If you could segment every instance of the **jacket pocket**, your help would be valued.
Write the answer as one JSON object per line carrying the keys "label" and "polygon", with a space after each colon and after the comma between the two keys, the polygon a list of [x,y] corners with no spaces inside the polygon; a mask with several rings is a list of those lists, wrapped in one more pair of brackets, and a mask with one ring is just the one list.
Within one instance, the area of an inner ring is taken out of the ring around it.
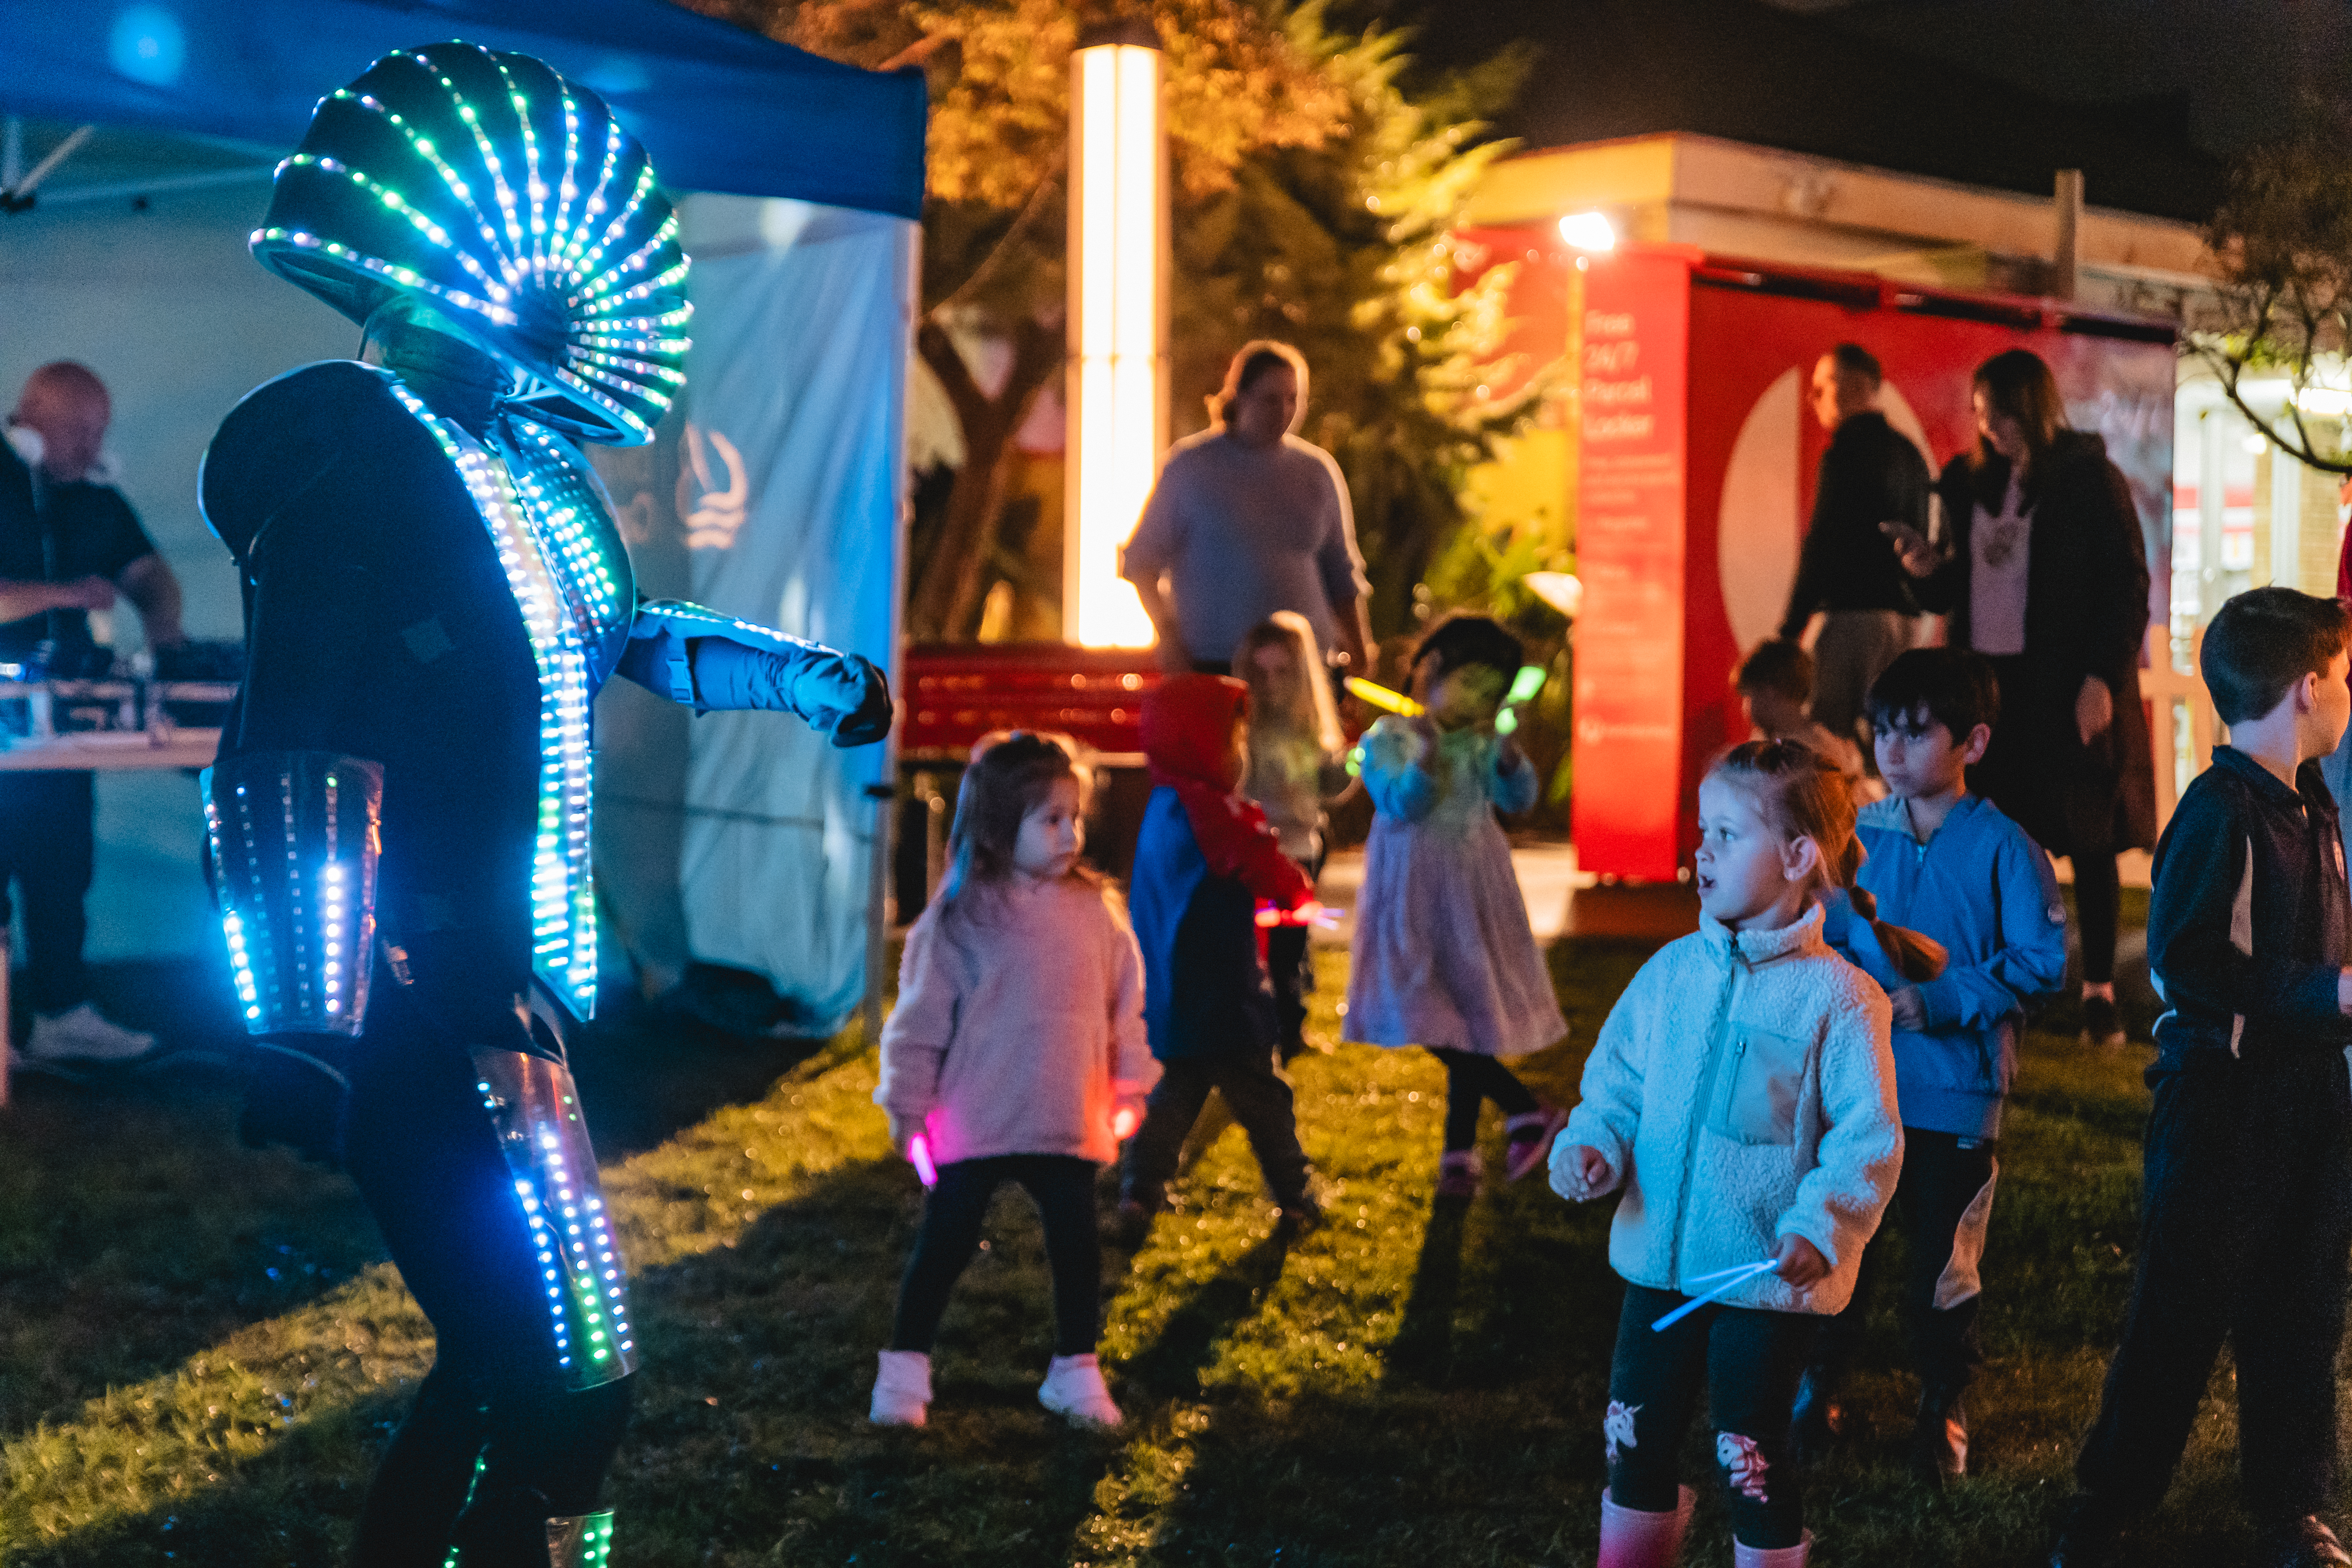
{"label": "jacket pocket", "polygon": [[1733,1020],[1726,1029],[1730,1055],[1723,1065],[1709,1129],[1720,1136],[1748,1145],[1790,1145],[1794,1143],[1796,1114],[1810,1051],[1810,1041]]}

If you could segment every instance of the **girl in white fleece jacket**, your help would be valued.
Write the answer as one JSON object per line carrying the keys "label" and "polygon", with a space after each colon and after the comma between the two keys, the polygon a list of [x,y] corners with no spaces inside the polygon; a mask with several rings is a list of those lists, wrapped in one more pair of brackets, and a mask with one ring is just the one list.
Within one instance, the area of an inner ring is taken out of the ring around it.
{"label": "girl in white fleece jacket", "polygon": [[1078,1426],[1115,1426],[1122,1419],[1097,1364],[1101,1258],[1093,1191],[1097,1167],[1117,1156],[1118,1111],[1136,1115],[1159,1070],[1146,1046],[1141,955],[1115,893],[1077,859],[1083,844],[1083,786],[1069,750],[1058,738],[1016,732],[981,752],[964,775],[950,838],[952,873],[908,935],[898,1003],[882,1034],[878,1101],[887,1111],[893,1145],[911,1158],[920,1138],[938,1174],[901,1289],[890,1348],[881,1352],[869,1417],[877,1424],[923,1426],[930,1395],[929,1353],[950,1289],[976,1250],[992,1194],[1007,1180],[1024,1186],[1040,1209],[1054,1287],[1057,1346],[1039,1401]]}
{"label": "girl in white fleece jacket", "polygon": [[[1810,1548],[1787,1447],[1791,1405],[1816,1322],[1848,1302],[1862,1253],[1893,1193],[1903,1153],[1885,992],[1823,943],[1819,893],[1843,879],[1854,858],[1854,805],[1835,767],[1795,742],[1739,745],[1716,764],[1699,789],[1701,930],[1665,947],[1642,968],[1612,1010],[1584,1070],[1582,1096],[1551,1156],[1554,1189],[1579,1201],[1622,1191],[1611,1233],[1611,1263],[1627,1283],[1602,1431],[1611,1482],[1603,1500],[1601,1568],[1673,1568],[1694,1497],[1677,1485],[1674,1454],[1705,1389],[1741,1568],[1802,1568]],[[1653,1323],[1728,1279],[1734,1288],[1659,1332]],[[1769,1268],[1741,1278],[1740,1268],[1769,1259]]]}

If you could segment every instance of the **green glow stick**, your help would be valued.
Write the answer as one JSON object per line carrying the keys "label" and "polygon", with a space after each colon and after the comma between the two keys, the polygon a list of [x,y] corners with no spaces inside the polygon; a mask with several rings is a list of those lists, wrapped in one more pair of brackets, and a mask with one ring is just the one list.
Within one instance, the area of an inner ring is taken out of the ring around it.
{"label": "green glow stick", "polygon": [[1496,733],[1508,737],[1518,726],[1517,706],[1532,700],[1540,691],[1547,679],[1547,673],[1543,667],[1522,666],[1517,673],[1506,696],[1504,704],[1496,720]]}

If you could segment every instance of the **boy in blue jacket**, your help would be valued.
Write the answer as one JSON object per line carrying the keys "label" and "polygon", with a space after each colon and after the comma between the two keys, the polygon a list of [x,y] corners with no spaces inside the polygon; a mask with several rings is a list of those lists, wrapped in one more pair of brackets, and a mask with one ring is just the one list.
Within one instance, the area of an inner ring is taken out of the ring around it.
{"label": "boy in blue jacket", "polygon": [[2048,1563],[2058,1568],[2112,1563],[2124,1532],[2158,1505],[2186,1445],[2222,1343],[2233,1351],[2242,1493],[2256,1531],[2256,1568],[2313,1568],[2352,1562],[2319,1514],[2334,1507],[2339,1442],[2336,1367],[2347,1312],[2347,1248],[2352,1248],[2352,1093],[2345,1048],[2352,1040],[2352,972],[2344,966],[2352,921],[2337,813],[2318,765],[2336,749],[2352,714],[2347,678],[2352,620],[2341,603],[2273,585],[2232,596],[2215,616],[2201,648],[2201,673],[2231,738],[2181,797],[2156,849],[2147,940],[2152,980],[2169,1010],[2158,1020],[2132,1295],[2096,1419],[2077,1460],[2078,1490]]}
{"label": "boy in blue jacket", "polygon": [[[1915,984],[1889,968],[1858,918],[1823,934],[1886,986],[1894,1012],[1892,1044],[1906,1152],[1893,1208],[1908,1239],[1902,1303],[1911,1353],[1923,1385],[1911,1458],[1929,1480],[1965,1474],[1968,1432],[1963,1395],[1980,1357],[1974,1326],[1980,1298],[1978,1274],[1997,1177],[1996,1141],[2027,1007],[2060,990],[2066,957],[2066,917],[2048,858],[2014,822],[1966,787],[1966,769],[1982,757],[1999,714],[1999,685],[1989,660],[1974,652],[1939,647],[1905,652],[1881,674],[1865,699],[1878,767],[1891,795],[1860,811],[1856,833],[1866,852],[1854,886],[1875,900],[1877,917],[1930,938],[1948,951],[1941,976]],[[1825,1326],[1795,1407],[1800,1448],[1818,1452],[1839,1426],[1836,1391],[1861,1332],[1880,1246],[1871,1245],[1852,1304]]]}
{"label": "boy in blue jacket", "polygon": [[1139,835],[1129,888],[1129,910],[1145,967],[1145,1019],[1151,1053],[1163,1067],[1126,1154],[1118,1223],[1122,1241],[1140,1244],[1176,1171],[1182,1145],[1214,1088],[1246,1133],[1286,1226],[1296,1232],[1319,1219],[1308,1160],[1297,1139],[1292,1091],[1272,1065],[1279,1016],[1264,961],[1259,906],[1297,919],[1315,909],[1311,882],[1286,854],[1260,808],[1236,793],[1247,769],[1248,687],[1239,679],[1190,672],[1166,677],[1142,701],[1142,739],[1154,786]]}

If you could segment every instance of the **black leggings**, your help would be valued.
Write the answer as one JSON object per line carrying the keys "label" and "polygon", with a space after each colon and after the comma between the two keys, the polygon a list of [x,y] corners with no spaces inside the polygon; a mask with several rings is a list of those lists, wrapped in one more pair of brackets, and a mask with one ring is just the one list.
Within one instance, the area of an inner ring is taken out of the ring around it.
{"label": "black leggings", "polygon": [[632,1389],[628,1378],[574,1394],[561,1383],[536,1250],[467,1058],[426,1029],[379,972],[380,988],[354,1067],[344,1162],[381,1228],[404,1281],[436,1329],[436,1361],[380,1462],[363,1506],[352,1560],[357,1568],[443,1568],[452,1546],[463,1547],[466,1568],[546,1568],[545,1520],[595,1512],[601,1482],[625,1431]]}
{"label": "black leggings", "polygon": [[2084,983],[2095,984],[2113,983],[2120,910],[2120,882],[2116,853],[2111,850],[2080,852],[2070,857],[2074,884]]}
{"label": "black leggings", "polygon": [[1506,1117],[1533,1113],[1541,1108],[1533,1094],[1499,1059],[1473,1052],[1442,1047],[1426,1047],[1444,1065],[1447,1074],[1447,1100],[1443,1148],[1449,1152],[1469,1150],[1475,1145],[1478,1113],[1483,1100],[1492,1100]]}
{"label": "black leggings", "polygon": [[1101,1268],[1094,1192],[1097,1164],[1074,1155],[1020,1154],[963,1161],[940,1166],[938,1185],[926,1197],[922,1226],[903,1279],[890,1343],[891,1350],[929,1352],[952,1288],[976,1251],[991,1199],[1000,1184],[1013,1180],[1027,1191],[1040,1212],[1054,1288],[1057,1357],[1092,1353],[1097,1340]]}
{"label": "black leggings", "polygon": [[1678,1502],[1677,1453],[1703,1389],[1706,1394],[1717,1459],[1737,1541],[1754,1549],[1773,1550],[1794,1546],[1803,1539],[1801,1496],[1787,1441],[1795,1391],[1820,1318],[1808,1315],[1715,1306],[1702,1307],[1664,1332],[1653,1331],[1652,1323],[1688,1300],[1678,1293],[1628,1285],[1612,1359],[1603,1434],[1611,1500],[1622,1507],[1645,1512],[1672,1512]]}

